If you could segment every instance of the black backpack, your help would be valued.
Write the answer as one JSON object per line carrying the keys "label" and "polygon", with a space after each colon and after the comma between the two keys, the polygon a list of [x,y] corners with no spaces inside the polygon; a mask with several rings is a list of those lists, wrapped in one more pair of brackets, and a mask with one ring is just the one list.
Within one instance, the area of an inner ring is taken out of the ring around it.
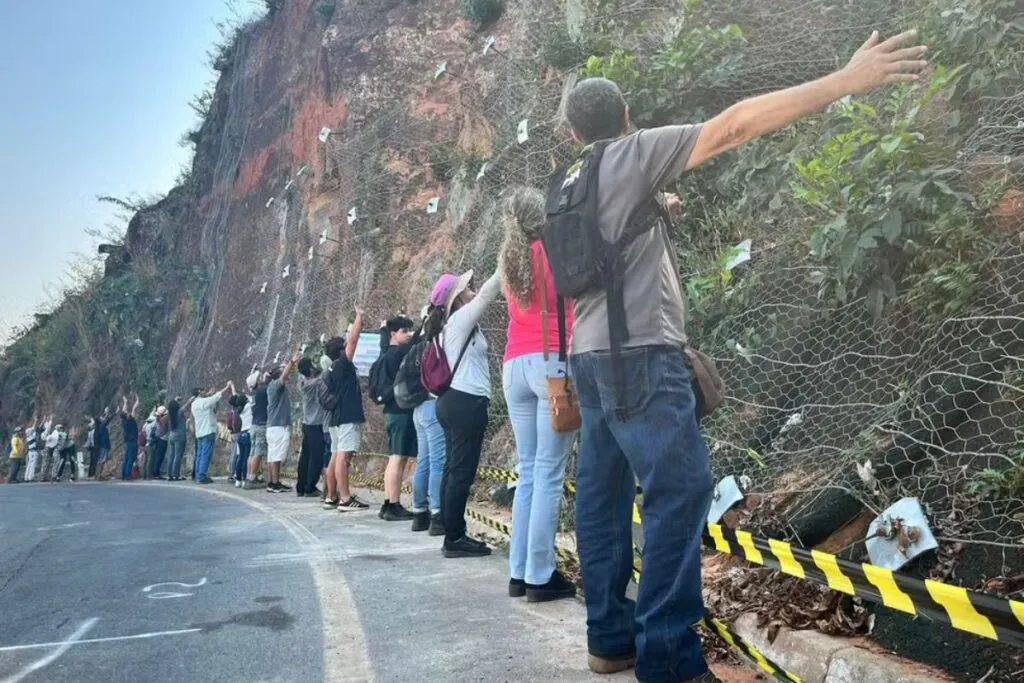
{"label": "black backpack", "polygon": [[374,404],[381,405],[385,403],[385,397],[389,392],[390,387],[385,386],[387,378],[384,367],[385,361],[386,351],[381,353],[371,366],[369,371],[368,382],[369,395],[371,400]]}
{"label": "black backpack", "polygon": [[403,359],[397,371],[393,387],[395,400],[400,409],[410,410],[420,405],[430,398],[430,394],[422,384],[421,375],[421,362],[427,342],[423,341],[415,344],[411,347]]}
{"label": "black backpack", "polygon": [[623,251],[634,239],[659,225],[659,219],[671,224],[671,220],[663,206],[653,195],[637,207],[627,221],[627,228],[615,242],[606,242],[598,228],[598,196],[600,163],[608,142],[602,141],[585,147],[580,158],[568,167],[554,172],[550,178],[546,204],[546,220],[541,236],[551,270],[555,289],[558,294],[558,323],[560,336],[565,334],[564,297],[575,298],[599,288],[605,291],[608,304],[609,336],[617,400],[616,413],[620,421],[629,419],[625,398],[625,380],[621,352],[629,337],[623,291],[625,268]]}

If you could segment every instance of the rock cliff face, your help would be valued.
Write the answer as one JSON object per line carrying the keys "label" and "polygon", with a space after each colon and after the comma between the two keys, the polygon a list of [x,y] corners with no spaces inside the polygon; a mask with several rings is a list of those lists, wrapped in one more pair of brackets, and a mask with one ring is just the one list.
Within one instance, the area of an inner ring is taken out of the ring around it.
{"label": "rock cliff face", "polygon": [[[517,4],[488,32],[477,32],[461,17],[455,0],[420,2],[338,0],[330,20],[325,19],[330,2],[289,0],[280,10],[241,31],[225,59],[207,119],[199,131],[191,182],[156,206],[137,215],[129,227],[128,248],[137,260],[159,263],[171,255],[201,272],[203,286],[180,301],[175,312],[166,377],[176,391],[244,375],[252,364],[268,362],[303,343],[344,329],[356,302],[368,308],[368,328],[397,311],[419,312],[434,278],[446,269],[476,268],[482,279],[493,270],[500,238],[488,221],[499,187],[513,180],[531,181],[547,174],[561,145],[553,140],[550,127],[563,87],[555,72],[532,71],[523,35],[543,21],[565,21],[539,0]],[[504,324],[500,304],[485,325],[499,333]],[[520,144],[517,129],[524,118],[528,139]],[[502,341],[494,334],[494,353],[500,354]]]}

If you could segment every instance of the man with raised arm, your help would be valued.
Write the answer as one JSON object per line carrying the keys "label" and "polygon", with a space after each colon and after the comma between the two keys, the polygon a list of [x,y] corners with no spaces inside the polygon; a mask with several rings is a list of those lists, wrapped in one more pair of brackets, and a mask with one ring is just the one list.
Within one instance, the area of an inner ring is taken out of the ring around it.
{"label": "man with raised arm", "polygon": [[[909,31],[881,42],[875,31],[842,69],[812,82],[741,101],[703,124],[664,127],[630,133],[629,109],[617,85],[603,77],[583,80],[568,94],[565,111],[575,139],[602,152],[597,165],[596,228],[606,244],[623,244],[608,257],[619,260],[618,276],[576,298],[571,363],[582,412],[576,526],[587,610],[589,665],[597,673],[613,673],[634,666],[637,680],[649,683],[717,680],[707,667],[694,626],[703,616],[700,547],[713,487],[708,450],[698,428],[690,371],[685,360],[684,305],[666,225],[658,218],[638,230],[631,217],[690,168],[815,113],[844,96],[864,94],[884,84],[914,81],[925,66],[923,46],[911,46],[917,32]],[[643,487],[643,568],[636,603],[625,596],[633,570],[631,515],[636,480]],[[563,193],[572,181],[567,175],[565,184],[552,190]],[[612,354],[613,335],[619,350]]]}
{"label": "man with raised arm", "polygon": [[212,459],[217,433],[217,409],[224,394],[230,391],[231,395],[235,394],[234,384],[230,381],[220,390],[204,389],[200,391],[200,395],[192,398],[190,404],[195,426],[196,450],[196,459],[194,471],[196,482],[200,484],[210,484],[214,482],[207,474]]}

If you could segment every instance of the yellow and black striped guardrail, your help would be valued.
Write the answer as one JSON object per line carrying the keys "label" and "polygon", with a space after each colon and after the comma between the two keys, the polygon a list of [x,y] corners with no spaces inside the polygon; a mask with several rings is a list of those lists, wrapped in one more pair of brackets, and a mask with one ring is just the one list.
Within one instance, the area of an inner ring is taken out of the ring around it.
{"label": "yellow and black striped guardrail", "polygon": [[[786,670],[771,660],[738,634],[726,623],[707,613],[699,624],[708,631],[720,637],[736,652],[747,659],[765,673],[784,683],[803,683],[799,677]],[[466,516],[510,538],[512,531],[511,525],[489,517],[467,506]],[[560,565],[579,565],[578,555],[564,548],[556,547],[556,552]],[[382,488],[382,481],[352,473],[349,480],[354,484]],[[635,567],[634,582],[639,583],[639,570]],[[408,486],[404,485],[402,490],[408,492]],[[496,470],[500,472],[507,472],[503,470]]]}
{"label": "yellow and black striped guardrail", "polygon": [[845,560],[828,553],[802,548],[781,540],[757,537],[745,531],[729,529],[717,524],[709,524],[704,535],[704,545],[714,550],[739,556],[753,563],[773,568],[792,576],[826,585],[831,589],[881,604],[892,609],[946,623],[959,630],[1024,648],[1024,602],[996,597],[941,582],[910,577],[879,566]]}
{"label": "yellow and black striped guardrail", "polygon": [[[937,581],[916,579],[872,564],[851,562],[821,551],[803,548],[781,540],[758,537],[742,530],[732,530],[717,524],[708,524],[703,537],[704,545],[714,551],[736,555],[756,564],[773,568],[800,579],[813,581],[835,590],[913,615],[918,615],[947,624],[958,630],[1024,648],[1024,602],[1001,598]],[[640,507],[643,495],[638,493],[637,502],[634,506],[635,546],[642,547]],[[517,473],[495,468],[481,468],[483,476],[514,480]]]}

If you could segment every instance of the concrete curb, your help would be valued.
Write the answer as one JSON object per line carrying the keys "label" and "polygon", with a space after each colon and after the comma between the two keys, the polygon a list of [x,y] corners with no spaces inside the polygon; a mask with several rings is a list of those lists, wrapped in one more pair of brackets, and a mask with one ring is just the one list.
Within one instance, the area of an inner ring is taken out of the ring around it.
{"label": "concrete curb", "polygon": [[748,612],[734,621],[734,628],[739,634],[767,656],[808,683],[945,683],[953,680],[940,672],[915,662],[887,653],[883,654],[864,647],[854,639],[829,636],[816,631],[797,631],[783,627],[779,629],[774,642],[769,642],[766,628],[758,627],[758,616]]}

